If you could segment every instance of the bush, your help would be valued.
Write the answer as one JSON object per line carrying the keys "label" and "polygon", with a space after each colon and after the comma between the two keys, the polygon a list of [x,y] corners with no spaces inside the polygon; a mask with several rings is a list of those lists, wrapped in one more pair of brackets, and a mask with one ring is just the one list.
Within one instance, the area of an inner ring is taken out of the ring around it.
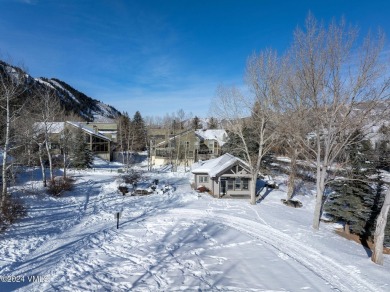
{"label": "bush", "polygon": [[4,226],[4,225],[8,223],[12,224],[14,222],[18,219],[23,217],[27,215],[26,209],[20,200],[8,196],[5,201],[4,205],[1,211],[0,218],[0,224]]}
{"label": "bush", "polygon": [[57,177],[48,182],[48,193],[53,196],[58,197],[62,194],[63,191],[68,191],[72,189],[74,185],[74,180],[70,178]]}
{"label": "bush", "polygon": [[123,197],[126,193],[130,192],[129,191],[128,187],[124,186],[119,186],[118,189],[123,195]]}
{"label": "bush", "polygon": [[302,202],[301,202],[297,200],[291,200],[281,199],[281,202],[286,205],[292,207],[297,208],[301,208],[303,206]]}
{"label": "bush", "polygon": [[127,174],[122,176],[123,179],[126,184],[134,184],[136,183],[142,178],[141,173],[137,172],[133,170],[132,170]]}
{"label": "bush", "polygon": [[209,189],[203,186],[199,186],[197,189],[197,192],[201,193],[208,192],[209,192]]}

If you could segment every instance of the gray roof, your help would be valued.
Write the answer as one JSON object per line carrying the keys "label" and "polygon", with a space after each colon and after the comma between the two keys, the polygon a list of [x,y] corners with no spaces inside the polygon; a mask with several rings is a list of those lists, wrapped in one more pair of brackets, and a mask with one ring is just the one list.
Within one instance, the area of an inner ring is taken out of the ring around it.
{"label": "gray roof", "polygon": [[245,167],[249,169],[249,168],[248,164],[239,158],[232,155],[228,153],[225,154],[217,158],[199,162],[195,164],[194,164],[193,168],[192,173],[197,174],[202,174],[206,173],[207,174],[211,177],[216,177],[233,166],[239,163],[240,164]]}

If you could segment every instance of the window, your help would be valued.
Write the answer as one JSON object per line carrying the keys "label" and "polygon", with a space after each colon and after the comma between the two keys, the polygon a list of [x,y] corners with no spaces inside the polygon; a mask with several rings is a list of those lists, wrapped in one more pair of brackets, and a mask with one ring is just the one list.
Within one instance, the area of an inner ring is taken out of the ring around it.
{"label": "window", "polygon": [[233,191],[248,190],[249,190],[249,179],[247,178],[235,178],[229,177],[231,178],[227,178],[227,190]]}
{"label": "window", "polygon": [[236,178],[235,181],[235,190],[240,190],[241,188],[241,179],[240,178]]}
{"label": "window", "polygon": [[234,189],[233,185],[234,186],[233,180],[234,179],[230,178],[228,180],[228,185],[227,186],[228,190],[233,190]]}
{"label": "window", "polygon": [[244,190],[248,190],[249,188],[249,183],[248,179],[243,179],[242,182],[242,189]]}
{"label": "window", "polygon": [[199,176],[199,183],[208,183],[208,176]]}

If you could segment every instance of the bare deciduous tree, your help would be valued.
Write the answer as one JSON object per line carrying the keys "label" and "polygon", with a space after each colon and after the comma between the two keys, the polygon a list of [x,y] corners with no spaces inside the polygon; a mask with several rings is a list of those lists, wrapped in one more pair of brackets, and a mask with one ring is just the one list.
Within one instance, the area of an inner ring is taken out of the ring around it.
{"label": "bare deciduous tree", "polygon": [[[39,146],[40,147],[44,146],[47,154],[49,165],[49,170],[50,180],[54,180],[54,174],[52,157],[51,142],[51,133],[56,125],[54,122],[58,121],[59,117],[63,117],[64,113],[59,100],[55,94],[55,91],[49,87],[42,87],[36,89],[36,94],[39,101],[37,115],[37,119],[40,124],[41,141],[37,141]],[[42,169],[43,174],[45,169]],[[44,182],[45,186],[46,184],[45,180]],[[39,145],[42,143],[44,145]]]}
{"label": "bare deciduous tree", "polygon": [[298,129],[293,126],[297,124],[292,123],[293,117],[290,112],[289,114],[282,114],[280,117],[280,121],[279,126],[277,130],[278,136],[278,143],[277,147],[284,152],[283,154],[287,156],[290,160],[289,169],[289,175],[287,183],[287,200],[291,200],[294,194],[295,190],[295,184],[297,175],[298,161],[298,157],[300,153],[300,149],[297,145],[297,142],[293,133],[298,130]]}
{"label": "bare deciduous tree", "polygon": [[67,127],[66,128],[66,123],[64,123],[64,128],[61,134],[60,141],[60,147],[62,151],[63,159],[63,178],[65,179],[67,175],[67,169],[70,163],[70,161],[69,157],[72,149],[73,140],[73,134],[71,130]]}
{"label": "bare deciduous tree", "polygon": [[9,158],[9,154],[11,150],[11,146],[13,141],[12,128],[14,122],[18,118],[24,102],[21,98],[22,94],[25,93],[28,88],[28,75],[22,71],[14,68],[5,63],[0,63],[0,109],[5,115],[3,133],[3,150],[2,173],[2,188],[1,207],[3,207],[6,199],[8,183],[7,174],[10,165],[6,165]]}
{"label": "bare deciduous tree", "polygon": [[290,65],[294,70],[294,94],[290,96],[290,103],[294,105],[294,111],[302,111],[301,117],[311,130],[302,135],[296,137],[308,160],[312,162],[316,170],[316,202],[312,228],[318,229],[323,205],[325,188],[330,179],[329,172],[335,161],[349,144],[354,143],[353,134],[357,129],[380,122],[388,108],[388,91],[390,83],[385,73],[385,63],[380,59],[383,46],[383,37],[381,33],[375,40],[370,36],[366,37],[362,45],[358,46],[357,31],[353,28],[347,28],[344,21],[338,23],[334,21],[326,28],[317,22],[313,16],[309,15],[306,21],[305,30],[297,29],[294,35],[294,40],[290,55]]}
{"label": "bare deciduous tree", "polygon": [[[260,169],[261,162],[266,154],[271,150],[276,140],[276,133],[275,131],[277,119],[275,119],[278,109],[282,79],[283,63],[274,51],[268,50],[259,54],[254,54],[248,59],[246,71],[246,81],[250,91],[249,96],[244,96],[240,90],[233,88],[219,87],[216,98],[213,103],[214,113],[220,120],[224,120],[227,130],[239,138],[239,142],[236,146],[239,150],[250,168],[251,178],[251,195],[250,204],[256,204],[256,184]],[[250,143],[254,143],[258,144],[257,151],[253,151]],[[250,138],[247,131],[250,127]]]}

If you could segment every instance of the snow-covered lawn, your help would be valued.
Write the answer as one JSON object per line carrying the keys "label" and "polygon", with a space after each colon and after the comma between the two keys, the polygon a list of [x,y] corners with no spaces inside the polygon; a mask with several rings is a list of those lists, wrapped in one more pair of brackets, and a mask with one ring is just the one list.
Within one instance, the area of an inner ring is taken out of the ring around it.
{"label": "snow-covered lawn", "polygon": [[[296,209],[284,206],[279,200],[286,197],[283,183],[280,190],[273,190],[257,206],[251,206],[247,200],[216,199],[204,194],[200,196],[191,189],[189,182],[192,176],[188,173],[156,172],[145,173],[145,180],[159,179],[159,185],[168,184],[175,187],[169,192],[144,196],[123,196],[117,189],[121,181],[117,166],[101,165],[93,171],[77,171],[69,173],[76,179],[75,189],[60,198],[53,198],[46,195],[25,193],[22,198],[28,206],[28,216],[17,223],[0,235],[0,291],[104,291],[298,291],[302,290],[321,291],[390,291],[390,256],[385,256],[385,266],[377,266],[370,261],[369,252],[356,243],[337,236],[333,231],[335,226],[322,224],[320,231],[312,231],[311,226],[314,200],[312,196],[297,197],[304,203],[304,208]],[[36,182],[26,179],[20,184],[28,190]],[[121,212],[119,229],[116,228],[116,212]],[[281,183],[286,178],[274,178]],[[20,281],[11,283],[6,280]]]}

